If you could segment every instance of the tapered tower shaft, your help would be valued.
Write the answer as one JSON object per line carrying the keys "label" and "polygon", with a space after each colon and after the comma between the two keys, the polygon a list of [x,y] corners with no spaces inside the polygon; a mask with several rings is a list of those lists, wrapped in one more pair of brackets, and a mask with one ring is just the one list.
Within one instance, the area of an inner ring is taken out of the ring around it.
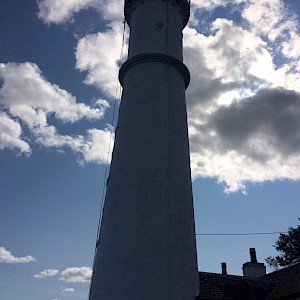
{"label": "tapered tower shaft", "polygon": [[193,206],[190,171],[189,148],[185,99],[185,89],[189,82],[189,71],[182,62],[182,30],[189,19],[189,4],[187,0],[126,0],[125,5],[125,18],[130,27],[129,55],[127,60],[121,68],[119,78],[123,88],[118,125],[116,131],[115,143],[107,188],[100,235],[97,245],[90,296],[90,300],[118,300],[122,299],[135,300],[167,300],[194,300],[198,290],[198,274],[197,269]]}

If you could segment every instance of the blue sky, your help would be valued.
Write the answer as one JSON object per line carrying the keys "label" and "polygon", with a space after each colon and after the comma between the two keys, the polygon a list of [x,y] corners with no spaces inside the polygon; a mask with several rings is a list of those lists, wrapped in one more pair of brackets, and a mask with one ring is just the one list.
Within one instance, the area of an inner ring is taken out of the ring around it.
{"label": "blue sky", "polygon": [[[0,204],[0,298],[6,300],[25,299],[48,300],[87,299],[109,145],[116,121],[111,125],[115,97],[119,98],[117,80],[122,40],[123,1],[71,0],[67,2],[56,0],[2,0],[0,10]],[[207,1],[193,0],[190,23],[184,31],[184,61],[190,70],[192,78],[187,94],[194,200],[197,233],[241,233],[286,231],[288,226],[297,226],[300,208],[300,46],[299,25],[300,5],[298,1],[262,0],[221,0]],[[248,236],[197,236],[198,264],[201,271],[220,272],[221,262],[226,261],[229,274],[242,275],[241,265],[249,259],[249,247],[256,247],[259,262],[276,253],[272,246],[279,235],[252,235]],[[122,54],[126,58],[128,29]]]}

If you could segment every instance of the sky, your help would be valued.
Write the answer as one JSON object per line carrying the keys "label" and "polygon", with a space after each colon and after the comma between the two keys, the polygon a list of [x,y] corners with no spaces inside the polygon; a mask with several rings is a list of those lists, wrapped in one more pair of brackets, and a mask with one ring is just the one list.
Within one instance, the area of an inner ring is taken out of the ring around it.
{"label": "sky", "polygon": [[[124,44],[122,48],[123,20],[123,0],[92,0],[1,0],[0,7],[0,284],[0,300],[54,300],[87,299],[105,176],[108,169],[121,90],[117,81],[119,67],[126,59],[129,29],[126,25]],[[299,0],[192,0],[190,23],[183,31],[184,61],[191,73],[191,82],[186,94],[190,142],[196,234],[266,233],[287,231],[288,227],[297,225],[300,209],[300,35],[299,27],[300,5]],[[249,247],[256,247],[258,261],[263,262],[267,256],[277,255],[273,246],[279,234],[233,236],[197,235],[198,266],[201,271],[221,273],[221,262],[227,262],[228,274],[242,275],[242,264],[249,261]]]}

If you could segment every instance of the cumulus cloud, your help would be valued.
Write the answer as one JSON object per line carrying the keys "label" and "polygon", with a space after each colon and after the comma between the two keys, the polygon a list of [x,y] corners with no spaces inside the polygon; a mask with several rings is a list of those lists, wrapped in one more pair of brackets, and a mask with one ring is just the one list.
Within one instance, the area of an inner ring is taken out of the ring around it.
{"label": "cumulus cloud", "polygon": [[[187,102],[191,156],[191,162],[193,177],[214,177],[225,185],[228,192],[244,190],[247,182],[262,182],[268,180],[288,179],[295,180],[300,179],[300,157],[299,138],[300,48],[299,25],[296,17],[287,7],[283,0],[268,1],[264,0],[217,0],[207,1],[193,0],[192,5],[192,24],[184,30],[184,60],[191,72],[191,83],[187,91]],[[60,23],[70,19],[80,10],[91,7],[95,8],[108,23],[106,31],[85,36],[79,40],[76,49],[76,67],[79,71],[88,73],[84,83],[96,86],[110,98],[115,98],[116,78],[119,67],[118,62],[121,45],[121,26],[116,26],[114,22],[123,17],[123,1],[85,1],[71,0],[59,8],[56,1],[44,0],[39,2],[40,16],[45,22]],[[103,162],[104,158],[99,152],[104,153],[107,146],[110,129],[101,130],[93,129],[87,132],[87,136],[63,136],[58,133],[56,128],[47,123],[47,114],[53,114],[57,118],[65,122],[73,122],[83,117],[93,119],[92,114],[97,114],[96,107],[90,108],[85,112],[75,104],[65,117],[47,107],[42,109],[22,106],[6,108],[3,117],[12,118],[9,127],[15,126],[13,140],[1,142],[4,147],[17,149],[25,153],[30,151],[26,146],[29,142],[23,137],[21,128],[17,129],[19,117],[28,125],[31,120],[34,135],[39,143],[47,147],[60,147],[64,145],[81,155],[83,161],[94,161]],[[241,17],[232,19],[218,18],[207,24],[197,22],[199,13],[205,12],[209,14],[218,7],[234,9]],[[57,98],[68,98],[66,94],[56,90]],[[104,142],[96,144],[95,140]],[[55,90],[54,85],[49,90]],[[38,127],[33,124],[43,124]]]}
{"label": "cumulus cloud", "polygon": [[87,71],[87,76],[84,83],[91,85],[94,85],[101,89],[106,95],[113,99],[116,95],[116,86],[118,83],[117,75],[119,70],[118,60],[120,59],[120,55],[122,38],[122,26],[117,25],[110,28],[105,32],[100,32],[96,34],[88,35],[78,41],[76,52],[76,67],[81,71]]}
{"label": "cumulus cloud", "polygon": [[[269,180],[284,179],[299,180],[300,155],[299,140],[300,119],[299,102],[299,88],[297,84],[299,76],[299,65],[292,60],[287,64],[275,66],[274,61],[277,44],[283,45],[287,40],[271,42],[271,38],[264,38],[270,32],[260,32],[255,29],[255,21],[251,22],[249,9],[254,5],[260,4],[264,13],[258,13],[262,19],[267,13],[266,1],[244,1],[244,18],[248,17],[250,28],[244,28],[228,19],[216,19],[210,25],[210,29],[207,35],[199,33],[197,28],[186,28],[184,33],[184,59],[191,72],[191,84],[187,91],[187,104],[189,123],[192,177],[215,177],[226,186],[225,191],[230,192],[244,190],[247,182],[261,182]],[[293,27],[281,12],[283,8],[281,4],[274,7],[277,9],[276,17],[281,19],[277,21],[270,27],[284,26],[286,35],[293,33]],[[225,1],[218,1],[210,4],[227,5]]]}
{"label": "cumulus cloud", "polygon": [[94,120],[101,119],[109,107],[108,101],[101,99],[96,100],[93,107],[77,102],[75,97],[66,91],[47,81],[43,76],[37,65],[30,63],[8,63],[6,64],[0,64],[0,77],[4,81],[0,90],[0,104],[6,112],[0,112],[0,126],[1,130],[0,149],[9,148],[14,148],[18,150],[22,153],[30,153],[31,149],[29,144],[22,135],[22,129],[21,124],[27,126],[31,134],[30,138],[35,142],[46,147],[53,147],[60,148],[67,147],[76,153],[81,154],[80,161],[95,161],[101,163],[106,162],[109,144],[113,138],[111,126],[103,130],[97,129],[89,129],[86,136],[78,135],[80,136],[63,135],[59,134],[55,126],[48,124],[48,120],[49,116],[53,116],[62,123],[73,123],[83,119]]}
{"label": "cumulus cloud", "polygon": [[244,2],[246,0],[213,0],[209,1],[197,0],[193,0],[192,3],[192,9],[199,9],[212,10],[217,8],[218,7],[224,7],[230,4],[239,4]]}
{"label": "cumulus cloud", "polygon": [[246,89],[254,91],[263,86],[282,83],[283,79],[282,73],[274,68],[272,54],[268,51],[267,44],[259,37],[243,29],[227,19],[216,19],[211,25],[210,30],[211,34],[207,36],[199,33],[196,29],[186,28],[184,38],[185,61],[191,69],[193,82],[200,82],[204,76],[206,81],[211,81],[218,79],[222,84],[235,83],[229,87],[229,89],[240,88]]}
{"label": "cumulus cloud", "polygon": [[261,0],[255,1],[246,1],[246,6],[242,13],[242,17],[249,22],[250,30],[254,32],[258,35],[262,35],[268,37],[272,41],[274,41],[284,34],[295,30],[297,26],[297,22],[294,16],[290,13],[288,11],[283,1],[281,0],[274,0],[271,2],[267,0]]}
{"label": "cumulus cloud", "polygon": [[92,119],[98,119],[103,117],[105,110],[108,106],[108,103],[96,102],[98,107],[92,108],[82,103],[77,103],[76,98],[66,91],[60,88],[56,85],[49,82],[45,79],[37,65],[32,63],[19,63],[14,63],[0,64],[0,76],[3,80],[3,84],[0,91],[0,103],[7,108],[10,114],[21,119],[25,122],[27,126],[31,128],[35,126],[45,126],[47,123],[47,115],[52,114],[59,120],[63,122],[75,122],[83,118]]}
{"label": "cumulus cloud", "polygon": [[109,126],[103,130],[94,128],[87,130],[87,136],[78,135],[80,136],[60,135],[57,130],[54,126],[46,126],[44,127],[39,127],[34,129],[33,132],[36,142],[46,147],[50,147],[61,148],[66,147],[70,149],[74,152],[80,155],[79,160],[80,163],[88,162],[105,163],[110,162],[111,155],[111,151],[113,147],[114,137],[113,130],[111,126]]}
{"label": "cumulus cloud", "polygon": [[[275,151],[282,156],[282,162],[286,158],[292,155],[300,152],[300,94],[292,91],[281,89],[260,89],[253,97],[247,98],[242,101],[236,101],[229,106],[225,106],[221,107],[212,114],[207,124],[208,129],[215,131],[222,141],[223,149],[231,149],[240,150],[248,156],[254,158],[265,160],[268,155],[268,148],[277,150]],[[255,143],[251,143],[252,136],[257,136],[257,134],[261,135],[261,147],[255,147]],[[250,141],[249,145],[246,141]]]}
{"label": "cumulus cloud", "polygon": [[57,24],[65,22],[74,16],[73,15],[83,9],[91,7],[95,4],[96,0],[70,0],[66,1],[54,0],[38,0],[38,6],[39,10],[38,17],[42,19],[45,23],[55,23]]}
{"label": "cumulus cloud", "polygon": [[22,153],[27,153],[28,155],[31,151],[29,144],[25,141],[23,140],[22,135],[22,129],[19,123],[16,121],[10,118],[6,113],[2,112],[0,112],[0,150],[1,150],[5,149],[3,148],[16,149]]}
{"label": "cumulus cloud", "polygon": [[34,262],[38,261],[34,257],[29,255],[24,257],[18,257],[14,256],[11,252],[7,250],[3,247],[0,247],[0,262],[5,263],[25,263]]}
{"label": "cumulus cloud", "polygon": [[89,267],[70,267],[72,268],[68,268],[60,273],[60,280],[70,283],[70,282],[77,283],[82,283],[87,282],[91,279],[92,273],[92,269]]}
{"label": "cumulus cloud", "polygon": [[117,0],[113,1],[107,0],[102,0],[102,2],[100,6],[101,12],[103,16],[105,19],[110,21],[123,20],[124,18],[123,13],[123,9],[124,1],[122,0]]}
{"label": "cumulus cloud", "polygon": [[266,44],[263,40],[238,26],[231,21],[224,19],[217,19],[211,25],[211,34],[207,36],[203,35],[193,28],[186,28],[184,32],[184,60],[190,70],[191,76],[191,83],[187,91],[187,106],[188,110],[190,131],[193,132],[193,124],[205,123],[211,112],[221,105],[230,105],[235,98],[241,98],[252,95],[261,88],[281,84],[284,77],[281,70],[275,70],[272,61],[272,57],[267,49]]}
{"label": "cumulus cloud", "polygon": [[116,92],[116,86],[119,82],[117,77],[120,65],[120,55],[122,40],[123,22],[123,12],[124,0],[118,0],[114,1],[106,0],[73,0],[61,2],[60,0],[41,0],[39,3],[39,17],[46,22],[59,24],[67,21],[72,18],[74,14],[84,9],[92,8],[99,12],[103,19],[108,22],[106,31],[88,35],[85,36],[78,41],[75,54],[76,58],[76,68],[83,72],[87,72],[85,83],[89,85],[94,85],[101,89],[108,97],[114,99]]}
{"label": "cumulus cloud", "polygon": [[[191,159],[194,176],[207,176],[216,177],[227,186],[227,191],[231,192],[245,189],[245,182],[260,182],[286,178],[294,180],[300,180],[299,168],[300,164],[300,95],[296,92],[277,88],[279,89],[262,89],[254,96],[235,102],[228,106],[221,106],[211,114],[207,123],[199,125],[191,135],[191,144],[197,151],[192,151]],[[198,150],[203,144],[203,150]]]}
{"label": "cumulus cloud", "polygon": [[288,59],[288,63],[284,65],[286,79],[286,86],[291,89],[295,89],[300,91],[300,78],[298,66],[299,66],[300,50],[300,46],[299,25],[295,13],[288,9],[283,0],[275,0],[271,2],[266,0],[253,1],[247,0],[245,8],[242,13],[242,17],[249,23],[249,30],[257,35],[261,36],[265,39],[269,41],[268,46],[273,49],[274,54],[282,56],[284,58]]}
{"label": "cumulus cloud", "polygon": [[55,269],[47,269],[42,271],[37,274],[33,275],[34,279],[35,278],[43,279],[56,276],[59,272],[59,270]]}
{"label": "cumulus cloud", "polygon": [[73,288],[62,288],[62,292],[67,293],[74,293],[75,291],[75,289]]}
{"label": "cumulus cloud", "polygon": [[39,12],[38,13],[38,17],[44,22],[49,24],[52,23],[57,24],[64,23],[72,19],[75,14],[85,9],[92,8],[96,10],[101,14],[104,19],[109,21],[123,18],[123,11],[119,8],[123,6],[124,0],[117,0],[113,1],[107,0],[70,0],[66,1],[56,0],[39,0],[38,3]]}

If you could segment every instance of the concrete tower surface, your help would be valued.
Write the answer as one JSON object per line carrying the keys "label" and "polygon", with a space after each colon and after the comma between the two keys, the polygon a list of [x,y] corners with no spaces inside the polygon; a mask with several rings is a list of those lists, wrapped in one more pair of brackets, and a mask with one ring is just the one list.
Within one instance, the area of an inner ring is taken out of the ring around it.
{"label": "concrete tower surface", "polygon": [[190,9],[188,0],[125,0],[125,18],[130,27],[129,53],[128,59],[120,69],[119,78],[123,88],[119,117],[111,166],[108,181],[102,221],[95,259],[89,300],[171,300],[194,300],[198,292],[198,279],[193,206],[190,170],[189,149],[185,97],[185,89],[189,83],[189,72],[182,60],[182,30],[188,22]]}

